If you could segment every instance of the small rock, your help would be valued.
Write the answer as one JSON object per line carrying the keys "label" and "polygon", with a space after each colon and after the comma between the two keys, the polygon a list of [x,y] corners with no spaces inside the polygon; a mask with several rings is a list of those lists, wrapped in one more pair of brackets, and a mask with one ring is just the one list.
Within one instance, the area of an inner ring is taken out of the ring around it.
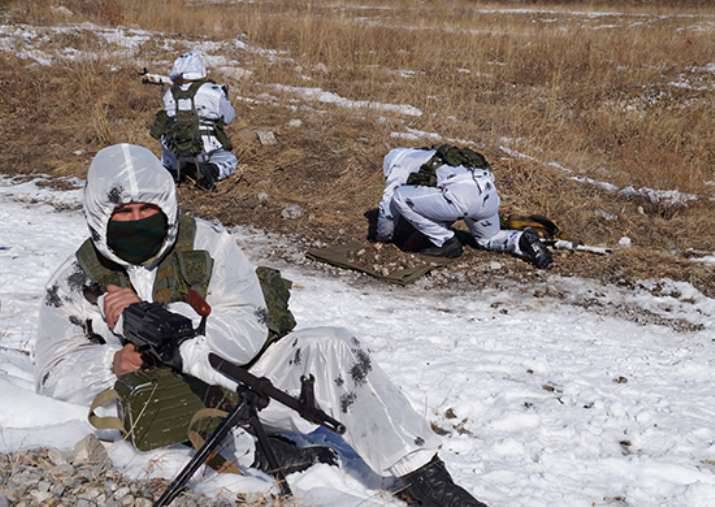
{"label": "small rock", "polygon": [[266,131],[260,130],[256,132],[257,138],[262,145],[274,145],[278,143],[273,132],[271,131]]}
{"label": "small rock", "polygon": [[90,500],[99,497],[101,493],[98,489],[95,488],[91,488],[81,494],[81,498],[89,499]]}
{"label": "small rock", "polygon": [[134,507],[152,507],[153,503],[153,502],[145,498],[137,498],[134,503]]}
{"label": "small rock", "polygon": [[114,497],[118,499],[122,499],[126,496],[130,494],[130,490],[128,487],[124,486],[125,487],[121,487],[114,492]]}
{"label": "small rock", "polygon": [[637,208],[637,212],[641,215],[645,215],[646,214],[644,208],[642,206],[638,206]]}
{"label": "small rock", "polygon": [[53,496],[57,497],[61,497],[65,490],[65,488],[62,484],[58,483],[55,484],[50,487],[50,492]]}
{"label": "small rock", "polygon": [[300,205],[296,204],[289,205],[281,211],[281,216],[285,219],[298,219],[304,215],[304,209]]}
{"label": "small rock", "polygon": [[83,464],[94,464],[102,466],[108,466],[112,464],[104,447],[94,434],[89,434],[74,446],[72,462],[74,465]]}
{"label": "small rock", "polygon": [[120,499],[120,502],[122,506],[129,506],[134,504],[134,497],[130,494],[131,495],[127,495]]}
{"label": "small rock", "polygon": [[58,465],[50,469],[49,472],[52,476],[59,477],[68,477],[74,474],[74,468],[70,463]]}
{"label": "small rock", "polygon": [[488,265],[489,269],[493,271],[497,271],[501,269],[502,269],[503,265],[500,263],[496,261],[490,261]]}
{"label": "small rock", "polygon": [[259,203],[260,204],[262,205],[268,202],[269,196],[268,194],[264,192],[260,192],[257,196],[257,199]]}
{"label": "small rock", "polygon": [[51,6],[50,9],[52,13],[58,16],[66,17],[70,17],[73,16],[73,12],[71,10],[64,6],[60,5],[61,6]]}
{"label": "small rock", "polygon": [[49,459],[52,464],[57,465],[64,465],[69,463],[66,458],[62,452],[55,448],[49,448],[47,454]]}
{"label": "small rock", "polygon": [[49,482],[45,481],[40,481],[37,485],[37,490],[41,492],[45,492],[50,491],[51,484]]}
{"label": "small rock", "polygon": [[35,502],[40,503],[44,502],[46,500],[52,496],[49,492],[45,491],[41,491],[35,490],[30,493],[30,495]]}
{"label": "small rock", "polygon": [[619,239],[618,244],[621,248],[630,248],[632,245],[632,240],[628,236],[624,236]]}
{"label": "small rock", "polygon": [[314,70],[315,70],[322,73],[328,73],[328,68],[325,64],[321,62],[314,66]]}
{"label": "small rock", "polygon": [[302,127],[303,123],[302,120],[298,119],[293,119],[288,122],[288,126],[293,128],[297,128]]}
{"label": "small rock", "polygon": [[5,495],[1,494],[0,495],[0,507],[9,507],[9,501],[7,497]]}

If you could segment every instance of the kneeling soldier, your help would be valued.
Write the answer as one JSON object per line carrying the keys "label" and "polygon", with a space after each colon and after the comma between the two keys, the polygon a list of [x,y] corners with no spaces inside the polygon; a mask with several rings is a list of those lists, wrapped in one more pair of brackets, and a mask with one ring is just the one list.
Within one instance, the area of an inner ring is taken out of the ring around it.
{"label": "kneeling soldier", "polygon": [[522,231],[500,229],[499,210],[500,201],[490,166],[482,155],[471,150],[443,145],[435,149],[395,148],[388,153],[384,160],[385,189],[378,210],[377,233],[376,239],[380,241],[392,241],[397,220],[404,219],[427,238],[433,245],[420,252],[427,255],[450,257],[459,257],[463,252],[461,243],[450,226],[458,220],[464,220],[477,244],[484,249],[511,253],[527,259],[539,268],[548,268],[552,260],[548,249],[541,243],[537,234],[529,229]]}

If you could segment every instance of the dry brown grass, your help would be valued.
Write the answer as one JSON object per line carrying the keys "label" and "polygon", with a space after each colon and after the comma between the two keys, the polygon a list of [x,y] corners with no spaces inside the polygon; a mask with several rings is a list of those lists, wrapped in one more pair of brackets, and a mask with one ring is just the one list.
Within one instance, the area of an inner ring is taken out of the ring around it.
{"label": "dry brown grass", "polygon": [[[265,92],[276,96],[275,103],[238,102],[239,120],[232,132],[247,127],[268,127],[277,133],[281,144],[271,148],[244,141],[239,147],[245,175],[240,184],[225,183],[219,195],[205,196],[183,189],[195,209],[230,222],[245,222],[332,238],[338,228],[351,238],[364,236],[363,211],[375,205],[381,193],[381,157],[397,144],[427,145],[430,139],[407,142],[391,138],[393,132],[412,128],[478,143],[494,164],[506,208],[549,214],[570,233],[592,242],[614,243],[625,234],[646,250],[715,249],[711,195],[715,178],[715,117],[712,113],[715,74],[696,70],[711,63],[715,10],[705,2],[596,2],[534,2],[514,4],[460,0],[424,2],[393,0],[330,1],[284,0],[206,6],[180,0],[152,2],[134,0],[62,1],[75,15],[61,19],[52,0],[10,3],[12,21],[36,24],[88,20],[104,25],[122,24],[162,32],[169,38],[243,39],[254,47],[278,49],[284,58],[270,59],[263,55],[231,49],[222,54],[254,72],[248,79],[225,78],[242,97],[254,100]],[[157,147],[145,130],[158,103],[158,90],[140,86],[133,77],[137,62],[116,56],[83,63],[64,63],[47,69],[30,66],[7,53],[0,53],[3,93],[1,136],[9,141],[5,164],[10,168],[81,175],[92,153],[109,142],[130,141]],[[554,160],[590,178],[614,183],[696,193],[705,197],[684,209],[625,199],[565,179],[565,174],[543,163]],[[309,103],[310,109],[289,110],[295,97],[267,88],[270,83],[317,87],[351,99],[417,106],[424,114],[418,118]],[[680,278],[690,278],[696,268],[683,263],[657,268],[643,263],[638,253],[615,257],[637,274],[681,272]],[[90,50],[108,45],[87,32],[58,36],[46,43],[48,49],[70,46]],[[163,47],[160,35],[142,45],[137,56],[150,61],[174,56]],[[288,202],[298,202],[309,212],[298,222],[282,222],[278,211]],[[498,148],[503,143],[538,160],[505,158]],[[495,12],[488,9],[508,6],[542,9],[531,14]],[[574,10],[622,12],[608,17],[568,14]],[[305,127],[293,130],[286,125],[290,118],[301,118]],[[259,204],[255,195],[263,190],[272,196],[267,205]],[[564,272],[581,272],[577,262],[564,261]],[[670,85],[684,78],[698,87],[687,89]],[[594,209],[617,215],[615,222],[599,218]],[[608,271],[604,260],[591,269]],[[35,140],[41,139],[45,149],[38,153]],[[409,70],[414,75],[400,78],[399,70]]]}

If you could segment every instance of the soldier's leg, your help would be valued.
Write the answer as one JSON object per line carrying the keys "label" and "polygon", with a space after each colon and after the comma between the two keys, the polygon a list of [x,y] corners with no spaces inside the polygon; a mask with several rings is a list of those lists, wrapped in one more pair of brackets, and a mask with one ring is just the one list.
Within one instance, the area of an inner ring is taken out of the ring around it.
{"label": "soldier's leg", "polygon": [[[252,374],[268,377],[276,386],[295,396],[299,395],[302,375],[312,374],[315,378],[315,400],[323,410],[346,426],[345,439],[375,472],[403,475],[417,469],[430,461],[439,447],[439,441],[424,418],[414,410],[405,396],[389,379],[371,357],[368,351],[353,334],[344,328],[320,327],[291,333],[270,347],[251,370]],[[262,421],[273,428],[306,433],[314,430],[317,426],[300,418],[297,413],[273,401],[260,415]]]}
{"label": "soldier's leg", "polygon": [[512,253],[527,260],[540,268],[547,268],[551,263],[551,256],[547,249],[539,240],[538,236],[532,231],[501,229],[498,210],[499,206],[499,198],[493,185],[490,189],[482,193],[482,199],[477,201],[468,211],[469,216],[464,219],[478,245],[487,250]]}
{"label": "soldier's leg", "polygon": [[177,180],[177,159],[174,153],[161,141],[161,160],[162,164],[172,175],[175,181]]}
{"label": "soldier's leg", "polygon": [[435,245],[440,247],[454,236],[454,232],[450,230],[448,225],[463,217],[463,213],[452,203],[447,200],[440,189],[431,187],[415,186],[402,186],[397,189],[391,201],[394,216],[400,216],[413,225],[419,232],[423,234]]}
{"label": "soldier's leg", "polygon": [[218,180],[221,180],[229,176],[235,172],[238,164],[238,158],[230,151],[220,149],[209,153],[207,162],[213,164],[217,167],[219,172],[218,176]]}

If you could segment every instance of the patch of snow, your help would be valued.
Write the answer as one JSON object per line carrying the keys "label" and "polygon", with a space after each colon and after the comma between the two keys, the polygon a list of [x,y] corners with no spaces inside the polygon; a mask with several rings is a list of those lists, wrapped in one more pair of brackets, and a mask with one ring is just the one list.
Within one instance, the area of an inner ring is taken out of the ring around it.
{"label": "patch of snow", "polygon": [[[631,185],[620,187],[612,183],[591,178],[584,176],[571,176],[567,178],[582,184],[587,184],[611,193],[616,193],[621,196],[626,198],[639,197],[655,204],[660,204],[672,207],[687,206],[688,202],[700,199],[700,195],[674,190],[660,190],[647,187],[636,188]],[[551,167],[555,168],[562,172],[569,173],[574,173],[572,170],[555,161],[550,161],[545,163],[534,157],[525,153],[516,150],[504,145],[500,145],[499,150],[513,158],[529,160]]]}
{"label": "patch of snow", "polygon": [[392,132],[389,137],[396,139],[413,140],[417,140],[425,138],[437,141],[441,140],[442,136],[436,133],[423,131],[407,127],[407,132]]}
{"label": "patch of snow", "polygon": [[322,103],[333,104],[339,107],[354,109],[365,109],[390,112],[418,117],[422,115],[422,111],[410,105],[398,104],[389,104],[366,100],[353,100],[342,97],[334,93],[325,91],[320,88],[312,87],[300,87],[278,84],[270,84],[269,87],[280,92],[291,93]]}
{"label": "patch of snow", "polygon": [[[409,288],[399,289],[375,284],[352,287],[340,279],[298,266],[279,264],[285,275],[295,282],[290,305],[301,327],[339,324],[352,329],[369,348],[371,356],[403,390],[421,414],[446,432],[441,453],[456,481],[490,505],[588,505],[604,503],[604,498],[624,497],[632,505],[666,505],[676,507],[712,505],[715,500],[715,472],[710,464],[715,457],[713,420],[715,363],[712,335],[715,324],[715,302],[687,283],[649,279],[631,289],[550,275],[526,288],[523,284],[483,289],[476,299],[472,290],[433,290],[428,278]],[[33,345],[38,310],[49,274],[88,236],[85,223],[78,209],[59,213],[46,203],[77,201],[76,189],[67,197],[46,188],[3,177],[0,190],[0,405],[23,408],[0,413],[0,449],[7,450],[50,445],[68,449],[87,432],[86,408],[65,404],[34,394],[30,353]],[[371,484],[346,471],[319,465],[288,478],[300,502],[313,506],[402,505]],[[189,458],[190,450],[178,447],[140,454],[123,441],[109,446],[112,462],[126,474],[172,476]],[[243,478],[216,475],[209,471],[196,475],[190,486],[199,492],[213,494],[273,488],[273,481],[252,471]],[[597,309],[635,307],[665,318],[677,318],[702,325],[701,331],[678,331],[663,325],[639,324]],[[272,248],[267,233],[239,227],[233,231],[252,259],[264,259],[263,250]],[[548,289],[561,293],[561,297],[535,295]],[[318,432],[305,438],[328,441],[328,436]]]}

